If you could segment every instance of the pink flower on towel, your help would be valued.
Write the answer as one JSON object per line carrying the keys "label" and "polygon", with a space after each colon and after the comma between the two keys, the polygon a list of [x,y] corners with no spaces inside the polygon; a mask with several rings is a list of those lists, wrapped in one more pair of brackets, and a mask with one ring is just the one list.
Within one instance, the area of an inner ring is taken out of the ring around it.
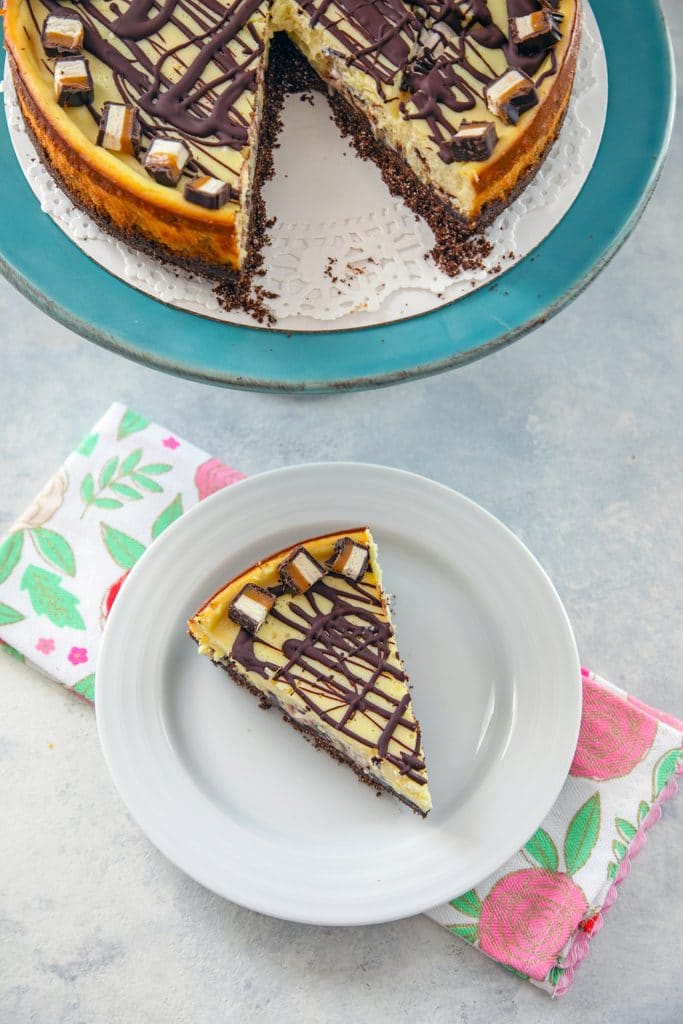
{"label": "pink flower on towel", "polygon": [[170,436],[162,440],[162,444],[169,449],[174,450],[180,447],[180,443],[174,436]]}
{"label": "pink flower on towel", "polygon": [[87,649],[73,646],[71,649],[67,657],[71,664],[75,666],[88,662],[88,654]]}
{"label": "pink flower on towel", "polygon": [[557,956],[585,915],[587,903],[583,892],[567,874],[535,868],[529,868],[510,873],[499,880],[483,901],[479,926],[480,948],[490,956],[537,980],[543,980],[555,964]]}
{"label": "pink flower on towel", "polygon": [[238,471],[233,469],[217,459],[213,458],[201,464],[195,472],[195,484],[197,488],[199,500],[202,500],[208,496],[239,480],[244,479],[244,475]]}
{"label": "pink flower on towel", "polygon": [[606,780],[627,776],[651,749],[657,730],[657,721],[649,715],[645,715],[630,703],[588,679],[583,679],[583,712],[578,743],[570,773],[575,776],[600,780]]}
{"label": "pink flower on towel", "polygon": [[51,638],[44,638],[40,637],[36,644],[36,649],[41,653],[45,655],[53,653],[55,646],[55,641]]}

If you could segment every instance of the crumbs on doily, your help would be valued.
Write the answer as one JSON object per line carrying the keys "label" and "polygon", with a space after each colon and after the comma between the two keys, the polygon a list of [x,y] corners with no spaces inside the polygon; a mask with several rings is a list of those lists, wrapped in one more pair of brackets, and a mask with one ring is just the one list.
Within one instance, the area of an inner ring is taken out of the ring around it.
{"label": "crumbs on doily", "polygon": [[338,283],[338,277],[333,273],[333,269],[336,264],[336,259],[331,256],[327,259],[324,271],[324,275],[328,277],[334,284]]}
{"label": "crumbs on doily", "polygon": [[355,261],[348,261],[341,276],[335,272],[338,262],[337,258],[330,256],[327,259],[323,273],[334,284],[342,284],[347,285],[354,279],[367,273],[370,265],[377,266],[377,260],[370,256],[363,256]]}

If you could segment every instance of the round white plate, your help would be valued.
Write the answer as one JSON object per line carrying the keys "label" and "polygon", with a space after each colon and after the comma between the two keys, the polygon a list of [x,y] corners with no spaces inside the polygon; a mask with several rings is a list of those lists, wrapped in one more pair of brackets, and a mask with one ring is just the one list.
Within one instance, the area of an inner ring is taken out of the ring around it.
{"label": "round white plate", "polygon": [[[191,510],[164,533],[135,566],[114,607],[105,631],[97,671],[97,721],[105,758],[119,791],[141,828],[174,863],[208,888],[246,907],[289,920],[330,925],[374,923],[419,913],[470,888],[511,856],[535,830],[561,790],[575,750],[581,711],[580,666],[571,627],[553,585],[528,550],[500,522],[468,499],[425,478],[383,467],[346,463],[308,465],[270,472],[231,486]],[[415,710],[421,722],[434,809],[424,821],[389,796],[379,799],[348,770],[302,740],[274,711],[264,715],[256,699],[200,655],[185,631],[186,620],[211,593],[257,559],[311,535],[368,524],[378,542],[386,590],[394,596],[398,644],[411,678]]]}

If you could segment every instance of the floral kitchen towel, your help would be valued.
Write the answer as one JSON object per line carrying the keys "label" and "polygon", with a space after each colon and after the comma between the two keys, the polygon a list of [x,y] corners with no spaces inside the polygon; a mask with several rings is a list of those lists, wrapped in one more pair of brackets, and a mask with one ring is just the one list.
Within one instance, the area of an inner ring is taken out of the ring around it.
{"label": "floral kitchen towel", "polygon": [[9,530],[0,547],[0,644],[5,652],[30,663],[85,698],[94,699],[94,673],[103,625],[122,581],[149,544],[186,510],[213,492],[242,478],[241,474],[171,432],[117,403],[112,406]]}
{"label": "floral kitchen towel", "polygon": [[[556,996],[567,991],[576,967],[588,951],[589,939],[602,925],[602,915],[616,897],[616,887],[629,873],[631,859],[643,844],[645,831],[659,819],[662,803],[676,791],[675,775],[680,770],[683,723],[647,706],[584,670],[582,721],[577,749],[567,782],[547,819],[515,857],[474,889],[429,912],[431,918],[517,974]],[[31,663],[89,701],[94,699],[94,668],[104,623],[124,579],[148,545],[191,505],[244,476],[203,451],[125,407],[115,403],[12,527],[0,547],[0,650]]]}
{"label": "floral kitchen towel", "polygon": [[575,969],[588,951],[590,938],[602,927],[602,915],[616,899],[617,887],[629,873],[631,860],[643,845],[645,832],[660,818],[662,803],[676,792],[676,774],[682,772],[683,723],[652,708],[583,669],[583,710],[578,744],[567,782],[547,818],[519,853],[472,890],[429,912],[428,916],[508,968],[554,995],[564,994],[573,981]]}

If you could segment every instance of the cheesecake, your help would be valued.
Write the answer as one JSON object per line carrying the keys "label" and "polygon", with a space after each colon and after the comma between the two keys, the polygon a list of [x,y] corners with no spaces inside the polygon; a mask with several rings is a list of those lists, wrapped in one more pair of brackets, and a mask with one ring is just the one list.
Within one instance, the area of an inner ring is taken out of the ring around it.
{"label": "cheesecake", "polygon": [[421,213],[431,203],[431,225],[453,221],[478,229],[490,222],[528,184],[559,130],[571,92],[580,38],[581,0],[204,0],[167,0],[162,4],[146,0],[5,0],[4,33],[10,68],[25,122],[48,169],[76,203],[111,234],[160,259],[223,281],[244,273],[264,237],[260,191],[274,138],[264,132],[264,111],[281,101],[268,70],[272,40],[286,35],[338,107],[344,107],[351,130],[372,138],[363,149],[408,204],[419,191]]}
{"label": "cheesecake", "polygon": [[188,628],[201,653],[223,668],[233,680],[259,697],[262,707],[276,706],[288,722],[339,761],[348,764],[362,780],[380,791],[386,790],[424,817],[432,807],[419,723],[414,714],[406,670],[401,659],[382,581],[376,546],[367,527],[306,539],[255,564],[223,586],[189,619]]}

